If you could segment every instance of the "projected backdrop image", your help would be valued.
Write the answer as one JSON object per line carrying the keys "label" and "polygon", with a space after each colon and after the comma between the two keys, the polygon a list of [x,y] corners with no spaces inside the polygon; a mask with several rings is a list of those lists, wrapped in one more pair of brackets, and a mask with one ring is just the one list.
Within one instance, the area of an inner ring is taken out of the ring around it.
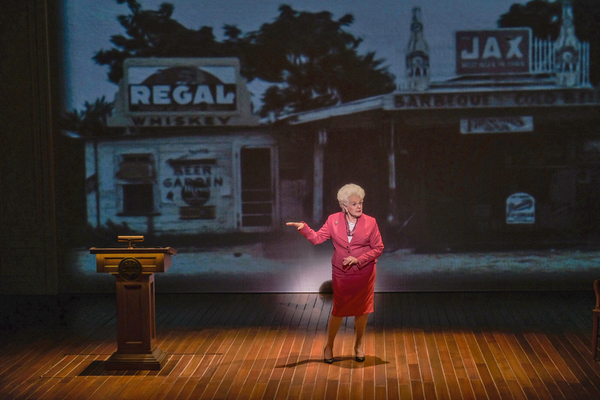
{"label": "projected backdrop image", "polygon": [[557,2],[465,1],[451,7],[440,1],[317,2],[225,1],[208,4],[179,0],[168,3],[153,1],[64,1],[66,107],[58,150],[57,174],[64,190],[59,200],[59,225],[67,247],[63,280],[65,291],[100,291],[113,289],[114,279],[98,274],[89,247],[118,247],[117,235],[141,235],[146,239],[138,247],[170,246],[178,250],[171,269],[157,280],[157,291],[205,292],[312,292],[326,289],[331,278],[331,242],[314,246],[285,222],[304,222],[317,231],[330,214],[341,211],[335,194],[344,183],[356,183],[365,189],[364,212],[376,219],[386,248],[378,261],[377,291],[588,289],[599,270],[600,198],[600,97],[597,89],[600,4],[590,1]]}

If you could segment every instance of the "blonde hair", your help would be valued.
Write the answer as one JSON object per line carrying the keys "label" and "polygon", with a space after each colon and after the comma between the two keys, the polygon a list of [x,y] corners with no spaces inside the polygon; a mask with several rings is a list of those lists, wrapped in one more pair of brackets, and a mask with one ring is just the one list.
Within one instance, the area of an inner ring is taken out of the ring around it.
{"label": "blonde hair", "polygon": [[362,201],[365,196],[365,191],[359,186],[355,184],[347,184],[340,188],[337,194],[337,198],[340,204],[341,205],[349,205],[349,198],[352,196],[358,196]]}

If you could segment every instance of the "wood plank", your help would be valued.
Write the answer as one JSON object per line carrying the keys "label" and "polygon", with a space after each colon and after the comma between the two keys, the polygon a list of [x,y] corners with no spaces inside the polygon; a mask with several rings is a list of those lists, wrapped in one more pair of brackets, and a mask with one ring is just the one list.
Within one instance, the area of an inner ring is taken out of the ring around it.
{"label": "wood plank", "polygon": [[591,359],[590,342],[591,324],[588,293],[390,293],[376,294],[375,313],[369,316],[365,339],[366,363],[354,362],[354,318],[344,318],[335,347],[336,363],[324,365],[322,352],[332,304],[330,297],[313,293],[251,294],[161,294],[157,300],[157,345],[168,352],[167,362],[161,371],[105,371],[101,364],[116,348],[116,322],[113,297],[77,295],[70,300],[69,307],[75,313],[66,319],[67,325],[43,329],[30,327],[3,335],[10,343],[0,344],[0,398],[52,400],[57,399],[236,399],[264,398],[283,399],[401,399],[595,399],[600,398],[600,362]]}

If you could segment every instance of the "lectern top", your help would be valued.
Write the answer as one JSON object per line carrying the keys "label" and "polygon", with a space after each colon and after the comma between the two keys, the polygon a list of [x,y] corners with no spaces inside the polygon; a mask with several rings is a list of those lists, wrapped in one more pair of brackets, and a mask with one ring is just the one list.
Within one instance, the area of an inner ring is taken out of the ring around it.
{"label": "lectern top", "polygon": [[119,248],[99,248],[93,247],[89,249],[91,254],[96,254],[113,253],[111,254],[120,253],[135,253],[139,254],[158,253],[176,255],[177,253],[176,249],[170,247],[138,248],[140,247],[128,248],[123,247]]}

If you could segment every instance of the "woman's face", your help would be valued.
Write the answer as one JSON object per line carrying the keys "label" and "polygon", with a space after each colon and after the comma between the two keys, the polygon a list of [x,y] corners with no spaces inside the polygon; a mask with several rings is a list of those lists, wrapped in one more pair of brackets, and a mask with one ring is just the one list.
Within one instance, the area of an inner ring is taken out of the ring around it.
{"label": "woman's face", "polygon": [[353,217],[357,218],[361,216],[362,214],[363,204],[363,200],[358,196],[350,196],[348,205],[344,205],[350,215]]}

